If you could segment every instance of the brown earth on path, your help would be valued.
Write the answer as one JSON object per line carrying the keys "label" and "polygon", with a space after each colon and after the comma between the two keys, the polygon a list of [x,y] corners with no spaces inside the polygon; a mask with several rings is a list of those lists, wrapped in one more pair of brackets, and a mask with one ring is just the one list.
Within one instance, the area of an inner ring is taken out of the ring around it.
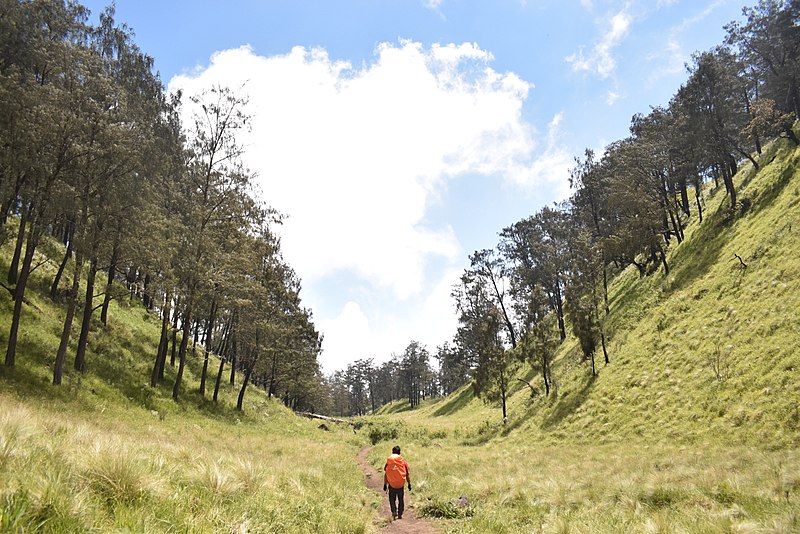
{"label": "brown earth on path", "polygon": [[[370,465],[368,461],[369,447],[364,447],[358,452],[357,462],[365,477],[365,485],[381,495],[381,505],[379,510],[380,524],[384,525],[379,532],[386,533],[436,534],[435,530],[430,522],[417,517],[411,497],[411,492],[405,491],[405,510],[402,519],[392,521],[388,497],[382,490],[383,486],[383,474]],[[414,479],[412,475],[412,487]]]}

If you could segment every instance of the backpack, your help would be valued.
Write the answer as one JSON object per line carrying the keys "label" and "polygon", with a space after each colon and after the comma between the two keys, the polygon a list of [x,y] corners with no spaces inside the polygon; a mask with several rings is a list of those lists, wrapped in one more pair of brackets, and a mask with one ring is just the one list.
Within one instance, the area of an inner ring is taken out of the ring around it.
{"label": "backpack", "polygon": [[403,488],[407,474],[405,460],[399,455],[393,454],[387,458],[385,470],[387,480],[390,486],[395,489],[399,489]]}

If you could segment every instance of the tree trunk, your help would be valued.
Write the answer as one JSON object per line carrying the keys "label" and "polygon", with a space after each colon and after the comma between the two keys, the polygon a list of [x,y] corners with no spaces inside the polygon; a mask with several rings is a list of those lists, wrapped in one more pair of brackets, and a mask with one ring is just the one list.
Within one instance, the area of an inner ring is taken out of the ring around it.
{"label": "tree trunk", "polygon": [[550,389],[549,372],[549,359],[547,355],[543,353],[542,362],[542,375],[545,388],[545,396],[549,396]]}
{"label": "tree trunk", "polygon": [[178,319],[178,308],[180,301],[180,297],[176,301],[175,308],[173,314],[172,331],[171,350],[170,365],[174,368],[175,364],[177,350],[177,335],[178,327],[177,329]]}
{"label": "tree trunk", "polygon": [[72,284],[67,296],[67,312],[62,331],[60,343],[55,360],[53,380],[53,385],[60,385],[62,380],[64,362],[72,329],[73,321],[78,299],[79,287],[83,264],[84,263],[82,254],[79,249],[76,255]]}
{"label": "tree trunk", "polygon": [[602,350],[603,350],[605,364],[609,364],[610,362],[606,347],[606,341],[603,326],[602,328],[602,324],[600,328]]}
{"label": "tree trunk", "polygon": [[507,386],[505,378],[505,371],[501,370],[500,377],[501,398],[502,404],[503,424],[505,425],[507,422],[507,404],[506,400],[507,390]]}
{"label": "tree trunk", "polygon": [[681,224],[679,219],[676,215],[671,209],[667,208],[671,224],[673,229],[673,233],[676,237],[679,245],[683,240],[683,232]]}
{"label": "tree trunk", "polygon": [[196,348],[198,343],[199,335],[199,320],[195,320],[192,327],[192,357],[196,359]]}
{"label": "tree trunk", "polygon": [[27,242],[21,270],[20,271],[13,294],[14,305],[5,361],[6,367],[14,367],[18,331],[25,291],[30,273],[33,257],[38,241],[40,235],[40,231],[35,221],[32,221],[29,226]]}
{"label": "tree trunk", "polygon": [[192,298],[190,294],[187,304],[187,308],[183,320],[182,336],[179,353],[179,366],[174,385],[172,397],[176,402],[178,399],[183,373],[185,366],[186,355],[188,342],[191,333]]}
{"label": "tree trunk", "polygon": [[91,318],[93,311],[93,297],[97,268],[97,259],[93,256],[90,260],[89,269],[87,275],[87,279],[83,314],[80,333],[75,356],[74,367],[78,372],[85,372],[85,356],[89,333],[91,326]]}
{"label": "tree trunk", "polygon": [[272,350],[273,354],[271,362],[270,376],[268,394],[268,398],[270,398],[274,395],[276,395],[277,384],[276,383],[276,375],[277,363],[278,355],[277,350]]}
{"label": "tree trunk", "polygon": [[164,308],[162,311],[162,325],[160,339],[156,357],[151,375],[151,387],[156,387],[161,380],[163,380],[166,355],[169,343],[169,331],[172,295],[171,288],[166,291]]}
{"label": "tree trunk", "polygon": [[661,261],[663,265],[665,273],[665,275],[669,275],[669,267],[667,261],[666,254],[663,248],[659,244],[656,249],[656,250]]}
{"label": "tree trunk", "polygon": [[255,347],[251,361],[246,370],[245,376],[237,400],[237,410],[241,412],[243,409],[243,398],[253,370],[255,367],[259,357],[260,346],[259,339],[259,332],[257,328],[255,335]]}
{"label": "tree trunk", "polygon": [[735,159],[730,155],[730,161],[731,165],[730,169],[725,168],[723,171],[723,178],[726,188],[726,192],[730,195],[731,203],[731,210],[735,210],[737,205],[737,197],[736,192],[733,181],[733,177],[736,172],[736,166]]}
{"label": "tree trunk", "polygon": [[566,338],[566,333],[564,313],[563,304],[563,300],[559,283],[557,282],[556,286],[556,290],[555,299],[557,319],[561,341],[564,341]]}
{"label": "tree trunk", "polygon": [[27,223],[29,209],[22,207],[16,241],[12,259],[7,276],[7,278],[9,285],[16,284],[19,276],[19,263],[22,253],[23,245],[25,241],[25,230]]}
{"label": "tree trunk", "polygon": [[209,360],[209,351],[211,350],[212,342],[212,334],[216,317],[217,308],[216,299],[212,299],[211,308],[206,326],[204,337],[204,360],[199,390],[202,398],[205,398],[205,388],[206,378]]}
{"label": "tree trunk", "polygon": [[690,215],[690,204],[688,194],[688,187],[687,180],[685,176],[681,176],[679,185],[681,202],[680,202],[682,210],[687,217],[691,216]]}
{"label": "tree trunk", "polygon": [[[604,259],[602,268],[603,278],[603,288],[604,306],[606,314],[608,314],[610,310],[608,296],[608,287],[607,264]],[[562,337],[562,341],[565,339]]]}
{"label": "tree trunk", "polygon": [[229,383],[231,386],[235,385],[235,375],[237,364],[237,355],[236,338],[234,337],[231,341],[232,345],[231,360],[231,368],[229,380]]}
{"label": "tree trunk", "polygon": [[495,279],[493,275],[490,275],[490,279],[492,283],[495,294],[501,310],[513,349],[517,347],[516,334],[513,325],[506,310],[501,293],[500,292]]}
{"label": "tree trunk", "polygon": [[119,254],[119,237],[117,237],[114,242],[107,276],[107,282],[101,312],[101,322],[107,326],[108,310],[111,299],[113,285],[116,272]]}
{"label": "tree trunk", "polygon": [[145,308],[149,310],[152,309],[152,299],[149,293],[148,289],[150,285],[151,281],[151,277],[149,273],[145,273],[143,284],[142,298],[143,304]]}
{"label": "tree trunk", "polygon": [[213,402],[217,403],[218,394],[220,386],[224,368],[225,359],[221,355],[220,359],[220,363],[217,374],[215,384],[213,396]]}
{"label": "tree trunk", "polygon": [[243,400],[246,389],[249,382],[252,371],[254,365],[250,365],[246,370],[243,382],[238,396],[237,403],[237,410],[241,412],[243,409]]}
{"label": "tree trunk", "polygon": [[53,301],[57,298],[59,285],[68,261],[73,256],[73,246],[74,240],[72,235],[74,232],[73,225],[68,221],[66,224],[65,233],[67,241],[67,246],[65,254],[60,264],[51,286],[50,297]]}
{"label": "tree trunk", "polygon": [[702,223],[703,217],[703,212],[701,202],[700,187],[699,189],[699,186],[695,188],[695,196],[698,213],[699,218],[699,222]]}

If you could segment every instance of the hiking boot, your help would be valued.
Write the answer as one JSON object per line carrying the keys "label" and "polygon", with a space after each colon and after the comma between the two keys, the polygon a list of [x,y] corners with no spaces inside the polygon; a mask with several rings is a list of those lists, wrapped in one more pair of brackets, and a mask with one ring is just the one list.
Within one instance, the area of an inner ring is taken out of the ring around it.
{"label": "hiking boot", "polygon": [[402,514],[398,514],[397,519],[402,519]]}

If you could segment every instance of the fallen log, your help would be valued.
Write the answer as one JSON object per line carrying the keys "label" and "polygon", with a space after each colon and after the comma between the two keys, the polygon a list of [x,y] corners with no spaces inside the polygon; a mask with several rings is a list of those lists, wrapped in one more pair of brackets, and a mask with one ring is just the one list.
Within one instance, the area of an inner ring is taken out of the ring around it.
{"label": "fallen log", "polygon": [[319,419],[336,423],[348,424],[354,427],[355,423],[349,420],[321,415],[308,412],[297,412],[297,414],[305,417],[315,419]]}

